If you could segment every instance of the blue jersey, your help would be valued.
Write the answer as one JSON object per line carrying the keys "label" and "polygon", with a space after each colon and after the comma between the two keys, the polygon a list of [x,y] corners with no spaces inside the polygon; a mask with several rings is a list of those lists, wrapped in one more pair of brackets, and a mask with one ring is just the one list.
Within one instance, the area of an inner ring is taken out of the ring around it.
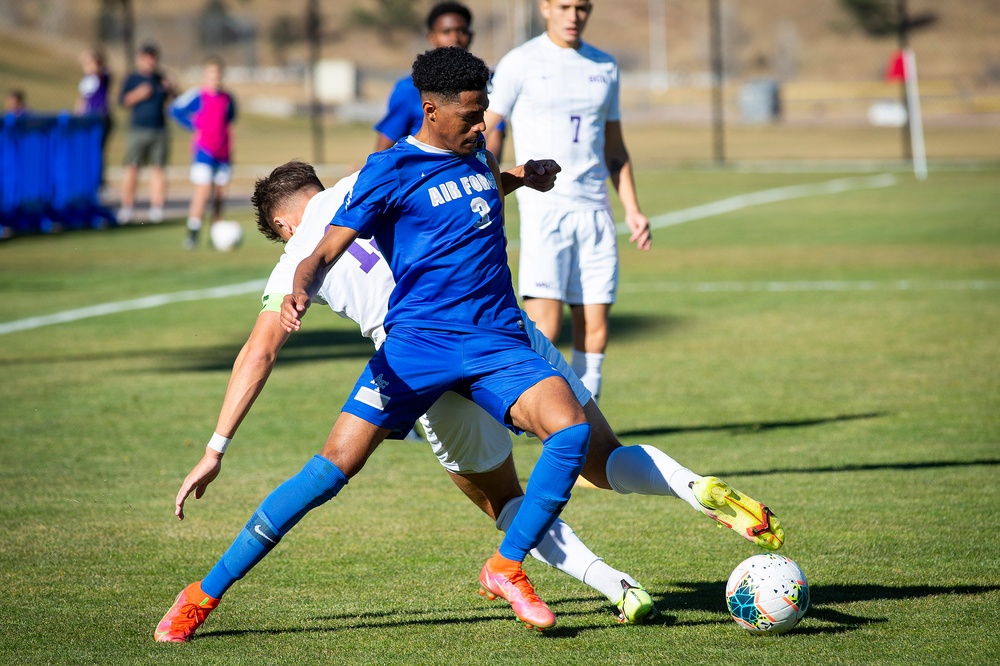
{"label": "blue jersey", "polygon": [[[422,125],[423,119],[422,103],[419,92],[413,83],[411,76],[406,76],[396,83],[389,98],[386,115],[374,126],[375,130],[394,142],[404,137],[417,134]],[[501,121],[497,126],[498,131],[505,132],[505,121]]]}
{"label": "blue jersey", "polygon": [[355,229],[362,238],[374,238],[396,281],[385,322],[386,332],[395,324],[457,332],[492,331],[524,336],[508,263],[502,215],[502,199],[483,147],[467,158],[426,145],[410,137],[384,151],[371,155],[332,224]]}
{"label": "blue jersey", "polygon": [[401,138],[410,135],[415,135],[419,130],[423,121],[422,105],[419,92],[414,85],[410,76],[406,76],[398,81],[394,87],[389,99],[386,115],[373,128],[392,141],[397,141]]}

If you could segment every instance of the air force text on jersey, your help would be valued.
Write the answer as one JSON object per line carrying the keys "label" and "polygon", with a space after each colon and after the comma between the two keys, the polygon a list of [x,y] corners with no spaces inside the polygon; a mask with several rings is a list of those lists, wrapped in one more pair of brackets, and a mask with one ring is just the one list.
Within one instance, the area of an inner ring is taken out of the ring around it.
{"label": "air force text on jersey", "polygon": [[[449,180],[439,184],[428,186],[427,191],[432,207],[436,207],[440,205],[490,190],[498,190],[497,185],[492,173],[473,173],[467,176],[461,176],[458,181]],[[473,197],[470,202],[471,209],[474,214],[473,221],[474,227],[482,229],[489,225],[492,221],[489,215],[490,209],[488,203],[480,197]]]}

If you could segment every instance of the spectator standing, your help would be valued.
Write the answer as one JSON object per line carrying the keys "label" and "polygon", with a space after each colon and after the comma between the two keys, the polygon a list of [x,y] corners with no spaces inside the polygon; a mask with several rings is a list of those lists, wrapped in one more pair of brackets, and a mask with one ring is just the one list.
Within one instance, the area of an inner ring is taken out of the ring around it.
{"label": "spectator standing", "polygon": [[118,214],[118,221],[123,224],[132,221],[139,167],[150,165],[150,198],[149,221],[156,223],[162,221],[166,192],[166,178],[165,169],[169,154],[169,137],[165,119],[165,107],[175,94],[173,83],[159,68],[159,48],[153,44],[146,44],[140,50],[136,58],[136,69],[125,78],[118,102],[132,112],[127,135],[125,159],[125,172],[122,185],[121,207]]}
{"label": "spectator standing", "polygon": [[202,73],[202,85],[198,88],[192,88],[173,101],[170,106],[170,115],[180,125],[193,133],[191,148],[192,156],[190,179],[195,188],[190,204],[187,225],[188,235],[184,244],[188,250],[196,247],[207,203],[211,197],[213,204],[213,223],[221,221],[226,189],[231,180],[231,136],[230,127],[236,116],[236,106],[233,96],[222,87],[224,64],[221,58],[211,55],[204,62]]}
{"label": "spectator standing", "polygon": [[23,90],[14,88],[8,91],[5,96],[4,103],[5,114],[20,116],[27,114],[27,109],[25,100],[26,98]]}
{"label": "spectator standing", "polygon": [[99,49],[91,48],[80,53],[79,60],[83,72],[83,76],[78,85],[79,96],[75,108],[75,113],[82,115],[91,114],[100,117],[102,125],[101,144],[102,158],[102,172],[101,183],[104,183],[103,167],[104,163],[103,155],[113,124],[111,113],[109,94],[111,81],[110,72],[106,66],[103,54]]}

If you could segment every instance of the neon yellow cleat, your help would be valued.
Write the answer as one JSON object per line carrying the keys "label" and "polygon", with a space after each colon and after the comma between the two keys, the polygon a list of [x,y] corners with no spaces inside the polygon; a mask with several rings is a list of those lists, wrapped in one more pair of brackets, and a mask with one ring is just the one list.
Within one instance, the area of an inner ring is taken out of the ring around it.
{"label": "neon yellow cleat", "polygon": [[157,642],[188,642],[209,614],[221,601],[209,596],[201,590],[200,580],[187,586],[180,592],[172,606],[160,621],[153,636]]}
{"label": "neon yellow cleat", "polygon": [[636,624],[656,616],[657,612],[653,599],[642,585],[633,586],[623,579],[621,583],[623,589],[622,597],[616,605],[618,610],[617,622],[625,624]]}
{"label": "neon yellow cleat", "polygon": [[765,505],[739,492],[717,477],[703,477],[691,485],[696,498],[705,514],[749,540],[768,550],[778,550],[784,542],[785,534],[780,522]]}

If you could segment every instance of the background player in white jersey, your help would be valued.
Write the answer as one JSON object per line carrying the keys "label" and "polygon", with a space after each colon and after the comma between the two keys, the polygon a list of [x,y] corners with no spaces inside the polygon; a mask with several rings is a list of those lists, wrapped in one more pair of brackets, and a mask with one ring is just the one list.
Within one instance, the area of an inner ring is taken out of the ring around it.
{"label": "background player in white jersey", "polygon": [[554,343],[562,327],[563,303],[570,305],[572,317],[572,366],[596,399],[600,396],[602,365],[607,344],[610,308],[616,297],[618,274],[616,231],[605,184],[609,176],[619,195],[633,242],[641,250],[649,250],[651,239],[649,224],[638,204],[631,162],[623,138],[619,108],[619,71],[613,57],[580,40],[593,6],[588,0],[542,0],[539,7],[546,22],[546,33],[509,52],[498,64],[493,80],[487,124],[491,129],[505,117],[510,122],[517,162],[544,156],[557,160],[563,170],[554,189],[543,198],[524,191],[517,193],[520,213],[520,255],[519,292],[529,316]]}

